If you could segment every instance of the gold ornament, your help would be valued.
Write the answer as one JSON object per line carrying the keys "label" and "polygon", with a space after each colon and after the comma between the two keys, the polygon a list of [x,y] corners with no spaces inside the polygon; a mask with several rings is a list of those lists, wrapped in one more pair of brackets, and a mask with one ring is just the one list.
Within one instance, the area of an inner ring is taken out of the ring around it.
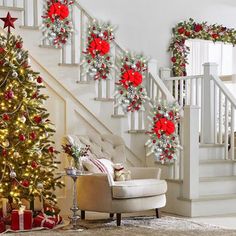
{"label": "gold ornament", "polygon": [[2,145],[6,148],[9,147],[10,144],[8,139],[7,139],[3,142],[2,141]]}

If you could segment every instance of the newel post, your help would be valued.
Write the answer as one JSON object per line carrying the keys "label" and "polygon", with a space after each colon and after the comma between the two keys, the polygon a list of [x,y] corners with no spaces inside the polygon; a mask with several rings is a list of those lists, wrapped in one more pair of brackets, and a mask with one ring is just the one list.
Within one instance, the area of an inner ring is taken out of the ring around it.
{"label": "newel post", "polygon": [[201,143],[205,143],[209,144],[214,143],[214,131],[215,133],[214,126],[214,105],[215,101],[214,94],[214,89],[213,82],[211,76],[215,76],[219,73],[217,71],[219,66],[215,63],[205,63],[204,65],[203,63],[204,71],[204,76],[202,82],[202,93],[201,104],[202,110],[201,139]]}
{"label": "newel post", "polygon": [[164,83],[167,87],[168,89],[171,93],[172,95],[173,93],[173,86],[172,81],[165,81],[166,78],[170,78],[171,76],[171,69],[162,67],[160,69],[159,75],[160,73],[160,78],[162,79]]}
{"label": "newel post", "polygon": [[184,155],[183,162],[184,160],[183,171],[183,197],[189,199],[194,199],[199,197],[199,124],[199,115],[200,107],[196,106],[189,106],[189,105],[184,107]]}

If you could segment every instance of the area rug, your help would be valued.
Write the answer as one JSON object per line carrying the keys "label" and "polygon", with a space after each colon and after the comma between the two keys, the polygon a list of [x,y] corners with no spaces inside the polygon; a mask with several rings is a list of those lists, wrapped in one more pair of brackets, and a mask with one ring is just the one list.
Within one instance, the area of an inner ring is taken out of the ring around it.
{"label": "area rug", "polygon": [[153,217],[131,217],[122,219],[122,226],[117,228],[115,220],[92,220],[80,221],[79,224],[82,227],[87,229],[81,232],[75,232],[63,230],[51,231],[30,232],[20,233],[12,233],[9,235],[48,236],[60,236],[58,235],[75,236],[77,235],[84,236],[92,235],[97,236],[162,236],[202,236],[200,235],[209,236],[236,236],[236,230],[232,230],[226,229],[211,225],[199,223],[183,218],[174,217],[170,216],[165,216],[160,219]]}

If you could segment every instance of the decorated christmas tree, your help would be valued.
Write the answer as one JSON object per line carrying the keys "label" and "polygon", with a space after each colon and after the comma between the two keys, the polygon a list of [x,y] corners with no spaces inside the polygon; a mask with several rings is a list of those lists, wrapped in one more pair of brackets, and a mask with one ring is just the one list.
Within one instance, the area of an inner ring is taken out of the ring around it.
{"label": "decorated christmas tree", "polygon": [[11,18],[9,12],[6,18],[1,18],[4,22],[4,28],[8,27],[8,36],[0,35],[0,197],[5,197],[20,205],[22,199],[32,200],[38,196],[51,201],[56,201],[56,197],[54,193],[55,187],[63,187],[59,179],[54,177],[54,172],[57,167],[55,163],[55,156],[57,152],[54,148],[51,139],[55,132],[49,119],[49,115],[44,107],[44,102],[48,97],[40,93],[40,89],[44,88],[43,81],[39,74],[33,71],[29,65],[28,53],[22,49],[23,44],[21,38],[10,33],[10,27],[14,27],[13,23],[17,18]]}

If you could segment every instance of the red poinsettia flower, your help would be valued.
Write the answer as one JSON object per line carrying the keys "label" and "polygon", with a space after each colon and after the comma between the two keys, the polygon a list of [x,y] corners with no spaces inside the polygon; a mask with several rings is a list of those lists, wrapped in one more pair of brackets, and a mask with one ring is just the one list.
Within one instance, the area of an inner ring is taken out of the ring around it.
{"label": "red poinsettia flower", "polygon": [[175,126],[173,122],[165,118],[161,118],[161,119],[157,121],[153,130],[157,135],[159,139],[160,138],[160,134],[163,132],[167,135],[169,136],[170,135],[175,132]]}
{"label": "red poinsettia flower", "polygon": [[135,87],[139,86],[142,82],[142,74],[140,74],[140,73],[133,70],[134,69],[130,69],[125,72],[124,73],[122,76],[122,80],[119,81],[124,85],[124,87],[127,89],[129,85],[130,82],[134,87]]}
{"label": "red poinsettia flower", "polygon": [[203,28],[201,24],[195,24],[194,29],[195,32],[200,32]]}
{"label": "red poinsettia flower", "polygon": [[69,14],[69,10],[67,5],[59,3],[60,2],[54,3],[50,6],[50,7],[48,11],[48,15],[53,23],[55,19],[55,17],[59,17],[60,19],[61,20],[62,20],[68,17]]}
{"label": "red poinsettia flower", "polygon": [[181,34],[183,34],[185,31],[184,27],[182,27],[178,29],[178,33]]}
{"label": "red poinsettia flower", "polygon": [[102,54],[102,56],[107,54],[110,50],[110,45],[107,41],[103,40],[100,38],[94,38],[94,40],[90,43],[89,48],[89,53],[92,55],[93,59],[96,55],[96,50],[101,56]]}

